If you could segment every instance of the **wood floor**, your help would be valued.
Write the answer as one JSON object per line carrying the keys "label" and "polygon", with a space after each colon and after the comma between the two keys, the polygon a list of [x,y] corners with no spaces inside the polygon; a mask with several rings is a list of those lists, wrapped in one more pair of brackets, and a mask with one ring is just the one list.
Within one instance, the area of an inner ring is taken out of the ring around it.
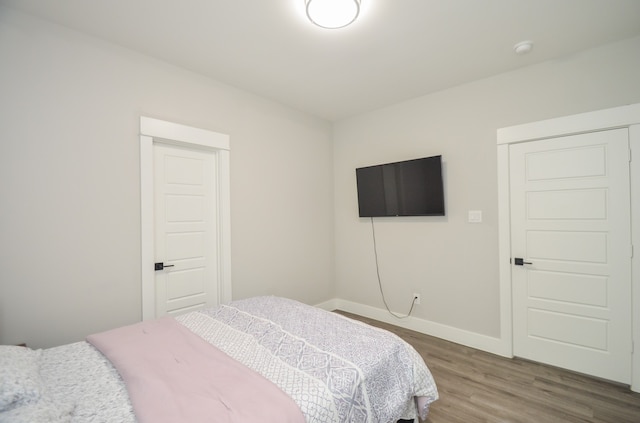
{"label": "wood floor", "polygon": [[634,393],[627,387],[564,370],[520,359],[509,359],[473,349],[408,330],[347,313],[339,312],[345,315],[394,332],[414,347],[422,356],[433,374],[441,398],[432,405],[427,423],[602,423],[640,423],[640,393]]}

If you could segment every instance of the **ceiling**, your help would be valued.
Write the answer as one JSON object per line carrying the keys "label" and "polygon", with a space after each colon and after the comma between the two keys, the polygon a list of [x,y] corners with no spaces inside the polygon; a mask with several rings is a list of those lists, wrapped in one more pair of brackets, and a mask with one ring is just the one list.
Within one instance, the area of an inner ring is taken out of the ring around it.
{"label": "ceiling", "polygon": [[[333,121],[532,64],[549,60],[615,41],[640,35],[640,0],[362,0],[361,16],[353,25],[342,29],[328,30],[313,26],[304,16],[304,0],[0,0],[0,4],[20,10],[146,54],[325,119]],[[524,40],[534,41],[532,53],[520,56],[514,53],[513,45]]]}

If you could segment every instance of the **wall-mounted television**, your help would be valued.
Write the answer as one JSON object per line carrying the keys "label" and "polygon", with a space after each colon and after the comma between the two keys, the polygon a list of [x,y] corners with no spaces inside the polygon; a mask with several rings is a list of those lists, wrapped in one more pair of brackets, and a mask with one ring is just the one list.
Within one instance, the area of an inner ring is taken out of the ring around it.
{"label": "wall-mounted television", "polygon": [[441,155],[423,158],[364,167],[356,169],[359,217],[408,216],[445,216]]}

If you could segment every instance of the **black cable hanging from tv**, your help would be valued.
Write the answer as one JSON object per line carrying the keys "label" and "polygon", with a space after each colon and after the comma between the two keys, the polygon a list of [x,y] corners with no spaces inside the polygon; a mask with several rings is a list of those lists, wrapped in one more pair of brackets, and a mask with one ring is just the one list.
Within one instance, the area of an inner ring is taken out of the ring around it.
{"label": "black cable hanging from tv", "polygon": [[387,311],[394,317],[400,319],[404,319],[410,317],[415,304],[416,298],[413,298],[410,309],[406,315],[402,316],[398,315],[391,311],[386,301],[382,285],[379,269],[377,248],[375,232],[373,217],[370,217],[372,230],[373,242],[375,261],[377,278],[380,292],[382,297],[383,302]]}

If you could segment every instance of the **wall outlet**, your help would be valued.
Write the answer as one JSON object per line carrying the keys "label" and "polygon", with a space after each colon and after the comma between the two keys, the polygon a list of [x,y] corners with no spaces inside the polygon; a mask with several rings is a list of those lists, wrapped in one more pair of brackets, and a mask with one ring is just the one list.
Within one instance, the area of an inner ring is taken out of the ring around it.
{"label": "wall outlet", "polygon": [[416,305],[420,305],[421,301],[421,295],[419,293],[415,293],[413,294],[414,304]]}

